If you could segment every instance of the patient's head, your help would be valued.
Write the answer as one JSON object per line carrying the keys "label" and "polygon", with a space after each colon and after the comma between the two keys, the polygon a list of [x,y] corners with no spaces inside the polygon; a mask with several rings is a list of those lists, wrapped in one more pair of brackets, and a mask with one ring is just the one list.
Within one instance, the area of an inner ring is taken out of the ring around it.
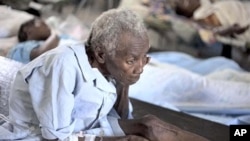
{"label": "patient's head", "polygon": [[192,17],[195,10],[201,6],[200,0],[176,0],[175,3],[175,10],[178,15],[180,15],[190,18]]}
{"label": "patient's head", "polygon": [[18,38],[20,42],[23,42],[29,40],[45,40],[50,36],[51,32],[50,28],[49,27],[42,19],[38,18],[34,18],[26,22],[21,25],[18,34]]}
{"label": "patient's head", "polygon": [[126,85],[130,85],[136,82],[140,77],[140,75],[143,71],[143,67],[148,63],[149,59],[147,56],[147,53],[149,49],[149,39],[147,34],[147,30],[141,18],[134,12],[130,10],[124,9],[113,9],[105,12],[101,15],[93,22],[90,34],[86,44],[89,51],[88,55],[91,61],[90,61],[92,65],[100,70],[105,77],[112,78],[117,82]]}

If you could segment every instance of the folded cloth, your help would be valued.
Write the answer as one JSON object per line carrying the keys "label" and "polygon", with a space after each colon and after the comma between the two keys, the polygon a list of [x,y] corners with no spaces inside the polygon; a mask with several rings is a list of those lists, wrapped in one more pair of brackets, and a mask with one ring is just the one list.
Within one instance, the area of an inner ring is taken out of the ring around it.
{"label": "folded cloth", "polygon": [[[214,3],[209,5],[209,4],[202,6],[195,11],[193,17],[196,20],[204,19],[212,14],[216,14],[215,15],[218,19],[221,25],[221,27],[226,28],[228,28],[236,24],[243,28],[249,25],[250,25],[250,2],[245,2],[232,0],[228,0],[226,1],[218,1]],[[241,34],[234,34],[235,38],[239,40],[245,44],[246,42],[250,41],[250,29],[249,27],[246,31]]]}

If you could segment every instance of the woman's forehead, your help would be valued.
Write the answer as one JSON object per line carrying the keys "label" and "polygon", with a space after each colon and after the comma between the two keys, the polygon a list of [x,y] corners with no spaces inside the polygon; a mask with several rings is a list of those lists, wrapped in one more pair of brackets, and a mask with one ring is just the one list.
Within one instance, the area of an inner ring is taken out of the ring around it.
{"label": "woman's forehead", "polygon": [[131,56],[129,57],[133,56],[133,57],[145,55],[148,51],[149,49],[149,45],[147,41],[139,40],[141,41],[137,40],[137,42],[127,42],[127,44],[120,48],[121,49],[116,50],[117,57],[121,56],[125,57],[123,56]]}

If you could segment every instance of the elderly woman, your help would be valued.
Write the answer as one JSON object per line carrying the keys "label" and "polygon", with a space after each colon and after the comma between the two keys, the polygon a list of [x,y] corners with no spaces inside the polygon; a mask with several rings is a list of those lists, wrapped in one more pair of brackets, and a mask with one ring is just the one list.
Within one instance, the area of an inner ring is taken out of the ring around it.
{"label": "elderly woman", "polygon": [[132,109],[128,97],[128,90],[130,85],[135,83],[139,79],[145,65],[149,60],[147,53],[149,49],[149,41],[146,29],[139,18],[131,10],[111,10],[104,13],[98,18],[94,22],[88,39],[86,45],[78,44],[56,48],[45,53],[23,67],[19,70],[13,83],[10,95],[9,122],[3,124],[0,128],[0,140],[61,140],[80,141],[84,140],[89,141],[143,141],[150,140],[159,141],[168,140],[172,141],[179,140],[197,140],[202,141],[206,139],[182,130],[178,128],[163,122],[154,116],[147,116],[140,119],[131,119],[131,113]]}

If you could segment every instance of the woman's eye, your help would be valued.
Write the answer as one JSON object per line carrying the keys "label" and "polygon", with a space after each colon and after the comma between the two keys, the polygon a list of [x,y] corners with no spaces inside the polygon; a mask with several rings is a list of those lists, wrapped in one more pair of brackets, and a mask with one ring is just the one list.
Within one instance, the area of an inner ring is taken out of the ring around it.
{"label": "woman's eye", "polygon": [[130,65],[134,64],[135,60],[133,59],[134,60],[129,60],[126,62]]}
{"label": "woman's eye", "polygon": [[144,65],[148,63],[150,59],[150,57],[146,55],[143,57],[143,63]]}

